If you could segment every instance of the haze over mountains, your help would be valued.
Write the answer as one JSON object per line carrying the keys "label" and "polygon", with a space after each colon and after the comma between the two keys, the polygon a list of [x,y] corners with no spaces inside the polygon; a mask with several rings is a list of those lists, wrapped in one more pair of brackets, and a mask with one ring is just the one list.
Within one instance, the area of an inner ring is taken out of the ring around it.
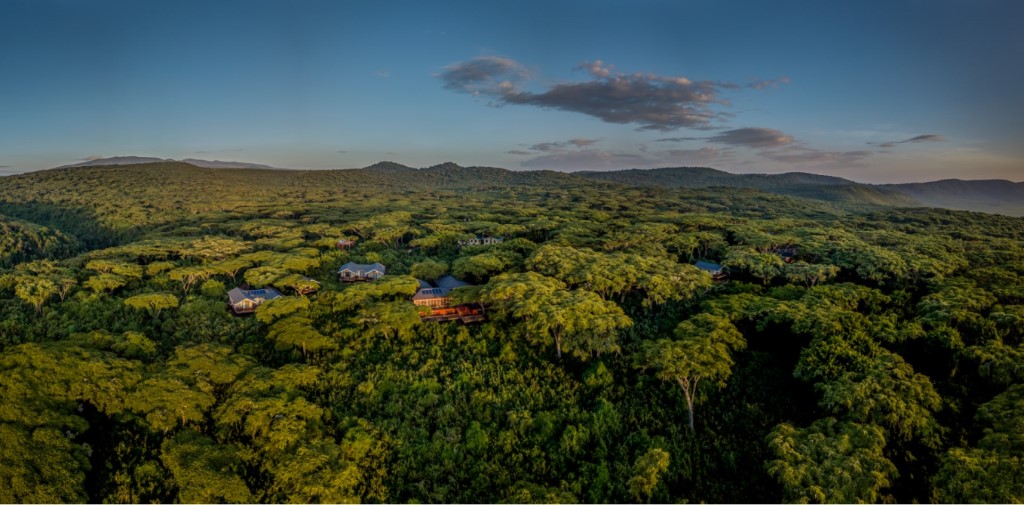
{"label": "haze over mountains", "polygon": [[278,168],[267,165],[253,163],[230,161],[221,161],[217,160],[211,161],[191,158],[187,158],[182,160],[166,159],[152,157],[130,156],[116,156],[107,158],[98,158],[89,160],[79,163],[61,166],[56,168],[67,168],[89,166],[120,165],[126,165],[167,162],[170,161],[179,161],[205,168],[250,168],[271,169]]}
{"label": "haze over mountains", "polygon": [[[952,179],[928,182],[895,184],[864,184],[837,177],[799,172],[776,174],[736,174],[705,167],[680,167],[602,171],[556,172],[550,171],[516,171],[491,167],[463,167],[450,162],[419,169],[388,161],[382,161],[361,169],[377,173],[426,177],[434,184],[453,185],[471,180],[478,182],[499,184],[514,179],[519,183],[558,179],[561,183],[581,179],[637,186],[672,188],[748,188],[770,193],[844,203],[907,207],[923,206],[994,213],[1024,217],[1024,183],[1004,180],[966,180]],[[91,166],[164,163],[176,161],[152,157],[120,156],[91,160],[57,168],[69,168]],[[189,158],[180,161],[197,167],[219,169],[281,169],[261,164],[231,161],[212,161]]]}

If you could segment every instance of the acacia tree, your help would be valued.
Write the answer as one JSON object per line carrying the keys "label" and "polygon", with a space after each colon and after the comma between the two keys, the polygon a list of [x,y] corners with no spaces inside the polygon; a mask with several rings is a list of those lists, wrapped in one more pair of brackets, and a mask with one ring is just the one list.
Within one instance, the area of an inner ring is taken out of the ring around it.
{"label": "acacia tree", "polygon": [[38,314],[42,314],[42,305],[53,296],[58,293],[58,287],[54,282],[46,278],[30,277],[23,277],[18,279],[15,289],[15,293],[17,297],[32,305]]}
{"label": "acacia tree", "polygon": [[633,466],[633,475],[627,483],[630,493],[638,500],[649,500],[659,482],[659,478],[668,468],[670,460],[669,453],[659,448],[652,448],[637,459]]}
{"label": "acacia tree", "polygon": [[949,503],[959,502],[1024,503],[1024,469],[1021,465],[1021,455],[1024,450],[1024,386],[1018,383],[980,407],[976,416],[979,425],[985,426],[984,434],[974,447],[955,447],[949,450],[941,461],[941,466],[933,479],[937,501]]}
{"label": "acacia tree", "polygon": [[586,359],[592,354],[618,350],[616,340],[618,331],[631,326],[632,322],[616,304],[605,300],[595,293],[580,289],[568,291],[562,281],[533,272],[520,274],[503,274],[496,277],[481,290],[481,301],[495,305],[500,314],[521,320],[531,338],[540,343],[554,342],[557,358],[561,358],[563,350],[568,350],[581,359]]}
{"label": "acacia tree", "polygon": [[179,303],[177,297],[169,293],[147,293],[125,298],[124,303],[129,306],[138,309],[149,311],[154,320],[157,320],[161,311],[166,308],[171,308],[178,307]]}
{"label": "acacia tree", "polygon": [[808,428],[797,428],[787,423],[780,424],[773,429],[766,441],[776,457],[765,465],[768,472],[782,484],[785,502],[845,503],[877,503],[883,501],[881,493],[897,475],[897,468],[883,454],[886,443],[883,429],[875,425],[840,422],[833,418],[817,420]]}
{"label": "acacia tree", "polygon": [[676,330],[677,340],[665,339],[643,342],[635,358],[634,367],[642,369],[652,369],[658,379],[676,383],[683,392],[687,405],[690,431],[694,431],[694,404],[701,384],[707,382],[723,387],[731,374],[733,362],[731,353],[745,348],[746,342],[742,335],[728,319],[708,314],[701,314],[681,323]]}

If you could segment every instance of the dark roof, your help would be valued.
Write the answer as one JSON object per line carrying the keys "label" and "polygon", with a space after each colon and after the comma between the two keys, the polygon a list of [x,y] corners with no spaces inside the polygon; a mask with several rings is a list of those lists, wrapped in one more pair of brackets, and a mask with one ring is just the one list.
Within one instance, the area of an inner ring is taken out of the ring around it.
{"label": "dark roof", "polygon": [[416,279],[419,285],[419,289],[428,289],[434,287],[432,284],[424,280],[420,279]]}
{"label": "dark roof", "polygon": [[418,300],[438,298],[443,298],[447,296],[451,290],[447,288],[439,287],[437,288],[427,288],[421,289],[413,296],[413,300]]}
{"label": "dark roof", "polygon": [[453,289],[461,287],[471,286],[468,283],[457,279],[450,275],[446,275],[435,281],[435,285],[442,288]]}
{"label": "dark roof", "polygon": [[243,290],[236,287],[228,292],[229,302],[234,305],[245,300],[250,300],[254,301],[258,298],[263,298],[265,301],[274,299],[282,296],[280,292],[273,288],[268,288],[249,290]]}
{"label": "dark roof", "polygon": [[364,264],[358,264],[353,262],[349,262],[339,267],[338,273],[348,270],[358,275],[365,275],[374,270],[378,270],[382,274],[386,273],[386,267],[380,263]]}
{"label": "dark roof", "polygon": [[722,270],[722,266],[718,264],[710,262],[702,261],[696,261],[695,266],[699,269],[714,273],[720,272]]}

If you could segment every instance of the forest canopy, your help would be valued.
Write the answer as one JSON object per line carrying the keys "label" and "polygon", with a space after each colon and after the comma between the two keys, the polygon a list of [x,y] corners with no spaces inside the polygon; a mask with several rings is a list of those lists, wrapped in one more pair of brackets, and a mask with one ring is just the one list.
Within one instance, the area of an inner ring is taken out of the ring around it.
{"label": "forest canopy", "polygon": [[[1024,371],[1024,219],[969,212],[812,200],[748,190],[635,187],[550,172],[521,173],[446,165],[420,170],[285,171],[200,168],[178,162],[143,165],[69,168],[0,178],[0,468],[0,502],[892,502],[1024,502]],[[412,304],[414,294],[448,276],[463,282],[449,293],[451,304],[478,310],[468,322],[438,320],[443,311]],[[386,266],[383,278],[342,283],[336,271],[347,264]],[[232,312],[232,295],[280,292],[243,316]],[[697,261],[722,268],[720,277],[697,267]]]}

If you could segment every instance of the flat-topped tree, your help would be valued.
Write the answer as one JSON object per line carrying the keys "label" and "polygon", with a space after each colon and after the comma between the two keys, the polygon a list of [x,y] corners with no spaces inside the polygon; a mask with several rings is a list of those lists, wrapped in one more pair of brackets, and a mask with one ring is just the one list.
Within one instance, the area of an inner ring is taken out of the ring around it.
{"label": "flat-topped tree", "polygon": [[38,314],[42,314],[42,307],[44,303],[58,293],[59,289],[57,285],[52,281],[46,278],[30,277],[18,277],[15,282],[15,295],[19,298],[33,306]]}
{"label": "flat-topped tree", "polygon": [[616,304],[605,300],[595,293],[580,289],[570,290],[559,280],[533,272],[520,274],[501,274],[480,289],[481,302],[492,304],[499,313],[522,323],[535,343],[554,342],[557,358],[561,358],[564,349],[579,358],[585,360],[594,355],[617,350],[616,340],[619,331],[633,325],[631,321]]}
{"label": "flat-topped tree", "polygon": [[178,301],[177,297],[169,293],[145,293],[124,299],[125,304],[136,309],[147,310],[152,316],[154,321],[158,319],[161,311],[166,308],[171,308],[178,307]]}
{"label": "flat-topped tree", "polygon": [[830,418],[817,420],[806,428],[797,428],[788,423],[777,425],[766,439],[776,459],[766,462],[766,470],[782,484],[784,501],[806,503],[876,503],[889,501],[883,492],[898,475],[897,468],[885,455],[886,440],[883,428],[874,425],[843,422]]}
{"label": "flat-topped tree", "polygon": [[640,350],[634,358],[634,367],[652,370],[657,378],[677,384],[683,392],[687,405],[690,431],[694,430],[694,407],[701,384],[710,384],[723,388],[732,372],[733,360],[731,354],[746,347],[746,342],[743,336],[728,319],[704,313],[681,323],[676,329],[676,339],[663,339],[642,342]]}

